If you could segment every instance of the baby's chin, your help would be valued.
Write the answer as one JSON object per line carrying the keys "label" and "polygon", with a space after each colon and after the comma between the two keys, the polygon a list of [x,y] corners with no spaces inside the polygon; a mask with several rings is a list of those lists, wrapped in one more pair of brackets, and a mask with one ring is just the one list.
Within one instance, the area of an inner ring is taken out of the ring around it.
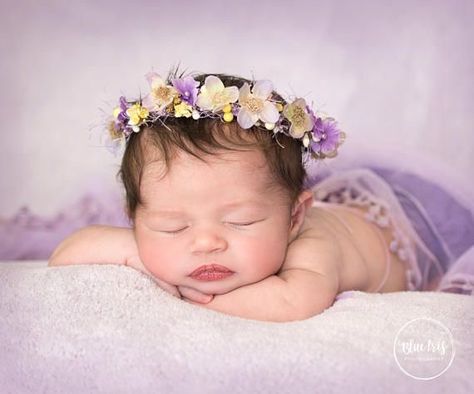
{"label": "baby's chin", "polygon": [[224,282],[224,280],[220,280],[216,281],[201,283],[203,282],[194,280],[191,286],[203,293],[207,294],[218,295],[222,295],[230,292],[246,284]]}
{"label": "baby's chin", "polygon": [[210,281],[204,281],[187,278],[191,281],[187,281],[185,285],[193,288],[201,292],[206,294],[219,295],[223,295],[243,286],[258,282],[262,279],[253,280],[253,281],[244,280],[235,273],[231,276],[223,279]]}

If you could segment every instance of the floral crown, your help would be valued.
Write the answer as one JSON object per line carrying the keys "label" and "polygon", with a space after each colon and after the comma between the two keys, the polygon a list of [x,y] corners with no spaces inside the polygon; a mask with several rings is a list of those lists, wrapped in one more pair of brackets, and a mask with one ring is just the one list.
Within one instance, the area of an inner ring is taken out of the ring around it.
{"label": "floral crown", "polygon": [[191,76],[182,74],[178,77],[176,70],[163,79],[155,72],[147,73],[146,78],[150,86],[150,92],[142,99],[129,101],[122,95],[119,100],[119,105],[113,110],[113,119],[108,124],[109,137],[112,144],[121,143],[125,145],[132,133],[139,132],[142,128],[158,121],[166,126],[166,118],[170,117],[179,118],[183,117],[195,120],[202,118],[218,118],[227,123],[232,122],[236,119],[241,128],[248,129],[255,126],[273,133],[277,142],[278,133],[282,133],[293,138],[301,141],[303,153],[309,154],[316,159],[336,156],[338,148],[345,139],[345,133],[340,130],[335,119],[317,114],[306,102],[304,98],[297,98],[290,103],[274,98],[273,85],[269,80],[254,81],[250,84],[246,82],[239,88],[235,86],[225,86],[218,76],[208,75],[202,85]]}

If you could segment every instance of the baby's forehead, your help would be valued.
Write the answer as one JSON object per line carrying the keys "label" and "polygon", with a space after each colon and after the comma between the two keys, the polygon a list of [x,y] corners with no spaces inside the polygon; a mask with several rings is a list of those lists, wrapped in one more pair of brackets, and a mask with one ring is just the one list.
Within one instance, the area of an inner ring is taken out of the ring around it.
{"label": "baby's forehead", "polygon": [[185,152],[176,153],[166,162],[164,158],[160,158],[155,154],[145,158],[145,163],[142,170],[142,178],[150,178],[155,182],[177,173],[181,175],[188,174],[190,175],[198,173],[215,173],[218,171],[239,172],[248,176],[255,175],[265,181],[271,176],[269,167],[262,152],[256,150],[248,151],[221,151],[215,154],[197,154],[197,157]]}
{"label": "baby's forehead", "polygon": [[226,191],[230,193],[265,196],[269,193],[276,193],[280,187],[274,179],[264,158],[254,154],[236,154],[230,153],[215,157],[206,157],[203,161],[189,155],[174,158],[167,166],[164,160],[154,160],[146,164],[143,170],[140,188],[141,195],[146,199],[157,193],[187,192],[192,193],[211,188],[216,192]]}

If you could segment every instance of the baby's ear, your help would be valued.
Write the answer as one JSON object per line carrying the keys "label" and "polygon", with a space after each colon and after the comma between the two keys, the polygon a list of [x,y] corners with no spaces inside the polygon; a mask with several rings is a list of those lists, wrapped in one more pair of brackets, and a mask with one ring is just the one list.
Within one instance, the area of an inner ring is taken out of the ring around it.
{"label": "baby's ear", "polygon": [[291,214],[290,231],[290,242],[295,238],[303,223],[307,210],[311,208],[314,199],[313,194],[311,190],[307,189],[302,191],[299,195],[296,201],[293,205]]}

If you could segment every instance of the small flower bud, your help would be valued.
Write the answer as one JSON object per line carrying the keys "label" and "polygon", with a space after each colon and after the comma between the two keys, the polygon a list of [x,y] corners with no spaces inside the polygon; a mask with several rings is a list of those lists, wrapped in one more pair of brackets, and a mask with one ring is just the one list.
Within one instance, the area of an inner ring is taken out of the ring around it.
{"label": "small flower bud", "polygon": [[234,120],[234,115],[230,112],[225,112],[223,116],[224,121],[228,122],[232,122],[233,118]]}

